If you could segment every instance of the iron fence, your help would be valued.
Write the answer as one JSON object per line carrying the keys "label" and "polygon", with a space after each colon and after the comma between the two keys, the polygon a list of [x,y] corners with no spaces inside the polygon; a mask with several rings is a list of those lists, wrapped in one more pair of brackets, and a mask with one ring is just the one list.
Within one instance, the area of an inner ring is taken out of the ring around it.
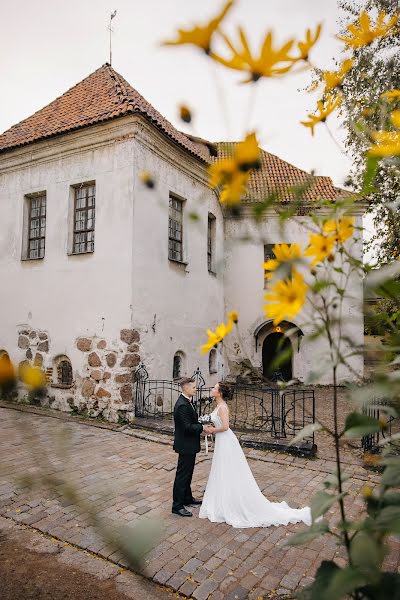
{"label": "iron fence", "polygon": [[384,415],[384,419],[386,423],[385,429],[380,432],[376,432],[362,437],[361,443],[362,447],[365,452],[377,453],[381,448],[379,444],[381,439],[391,437],[393,427],[395,424],[399,425],[399,420],[393,416],[388,414],[384,411],[379,409],[378,404],[384,405],[385,403],[380,400],[374,402],[373,406],[363,408],[363,413],[375,419],[382,419],[382,414]]}
{"label": "iron fence", "polygon": [[[277,387],[271,387],[263,385],[253,385],[235,384],[233,398],[229,403],[230,413],[230,426],[237,431],[263,433],[275,438],[285,438],[295,436],[303,427],[315,421],[315,399],[314,390],[293,388],[282,391]],[[134,378],[134,390],[135,416],[147,419],[163,419],[172,420],[174,405],[181,391],[180,384],[176,381],[150,379],[145,365],[141,364],[136,370]],[[210,414],[214,408],[211,393],[212,387],[206,386],[205,381],[199,369],[193,373],[196,383],[196,392],[194,399],[199,415]],[[314,434],[306,439],[314,444]]]}

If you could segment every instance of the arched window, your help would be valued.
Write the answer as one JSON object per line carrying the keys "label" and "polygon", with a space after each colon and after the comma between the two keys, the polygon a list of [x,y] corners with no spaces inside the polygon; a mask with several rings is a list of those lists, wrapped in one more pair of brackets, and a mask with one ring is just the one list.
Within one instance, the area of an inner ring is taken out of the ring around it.
{"label": "arched window", "polygon": [[184,354],[180,351],[175,353],[173,360],[173,380],[178,379],[184,375]]}
{"label": "arched window", "polygon": [[73,385],[73,372],[71,363],[69,357],[62,355],[57,357],[54,361],[53,376],[53,381],[52,385],[56,386],[65,387],[69,387]]}
{"label": "arched window", "polygon": [[209,374],[213,374],[217,373],[217,352],[215,348],[214,348],[210,350],[209,357]]}

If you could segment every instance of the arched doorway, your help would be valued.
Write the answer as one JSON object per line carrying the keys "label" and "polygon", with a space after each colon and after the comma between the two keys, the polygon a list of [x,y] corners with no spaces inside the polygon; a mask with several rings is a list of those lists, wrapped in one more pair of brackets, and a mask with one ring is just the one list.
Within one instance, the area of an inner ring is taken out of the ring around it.
{"label": "arched doorway", "polygon": [[[281,378],[285,381],[292,379],[292,345],[290,339],[280,332],[274,332],[268,335],[267,335],[263,343],[262,354],[263,376],[270,380],[275,380]],[[280,353],[284,354],[285,358],[283,362],[278,365],[273,363]]]}

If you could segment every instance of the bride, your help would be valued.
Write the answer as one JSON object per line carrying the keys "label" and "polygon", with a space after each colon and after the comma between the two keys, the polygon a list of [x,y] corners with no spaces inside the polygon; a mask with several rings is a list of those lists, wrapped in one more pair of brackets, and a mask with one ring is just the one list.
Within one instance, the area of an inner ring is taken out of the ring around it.
{"label": "bride", "polygon": [[232,388],[221,382],[216,384],[211,393],[216,402],[216,407],[211,414],[214,427],[210,428],[215,435],[215,444],[210,473],[199,514],[199,518],[207,518],[213,522],[224,522],[236,528],[259,527],[267,527],[271,525],[285,525],[302,521],[308,525],[311,525],[311,514],[309,506],[299,509],[290,508],[286,502],[271,502],[263,495],[254,478],[238,440],[233,432],[229,427],[229,411],[226,401],[231,399],[233,392]]}

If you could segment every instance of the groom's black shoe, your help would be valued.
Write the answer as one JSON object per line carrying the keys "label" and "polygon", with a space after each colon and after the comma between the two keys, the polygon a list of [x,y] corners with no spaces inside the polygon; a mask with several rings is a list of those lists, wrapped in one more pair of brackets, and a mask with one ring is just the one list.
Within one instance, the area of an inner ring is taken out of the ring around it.
{"label": "groom's black shoe", "polygon": [[172,509],[172,513],[184,517],[192,517],[192,513],[185,508],[183,508],[176,510]]}
{"label": "groom's black shoe", "polygon": [[195,506],[200,505],[202,504],[202,500],[197,499],[193,498],[192,500],[187,503],[184,504],[187,504],[189,506]]}

